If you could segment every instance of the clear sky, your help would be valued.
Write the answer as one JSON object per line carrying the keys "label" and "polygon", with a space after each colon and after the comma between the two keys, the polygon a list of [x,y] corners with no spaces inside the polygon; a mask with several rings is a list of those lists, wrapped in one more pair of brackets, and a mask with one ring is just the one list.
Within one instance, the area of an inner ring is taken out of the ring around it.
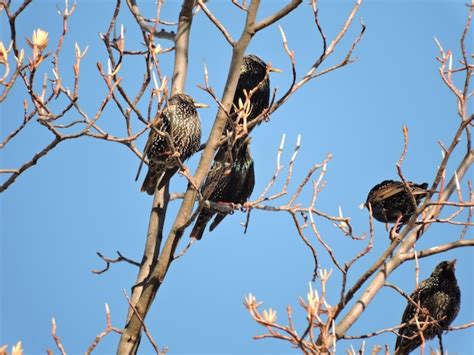
{"label": "clear sky", "polygon": [[[252,150],[256,171],[255,200],[273,174],[276,153],[282,134],[288,139],[283,158],[286,166],[299,133],[302,137],[302,146],[296,164],[291,192],[313,163],[322,161],[329,152],[334,156],[328,167],[327,186],[319,196],[316,208],[336,215],[340,205],[360,235],[368,229],[367,211],[358,208],[372,186],[385,179],[397,179],[395,164],[400,155],[403,142],[401,127],[407,124],[410,135],[409,152],[404,165],[405,176],[412,181],[431,183],[441,158],[438,140],[448,143],[458,123],[455,100],[438,76],[437,49],[433,36],[456,54],[467,11],[464,0],[432,1],[371,1],[365,1],[356,17],[362,17],[367,27],[366,35],[355,52],[358,62],[311,82],[253,133]],[[113,325],[123,327],[127,309],[123,289],[129,293],[137,272],[134,266],[118,264],[99,277],[90,271],[104,266],[95,251],[113,257],[116,250],[133,259],[141,259],[152,198],[139,192],[140,182],[134,182],[138,159],[118,144],[86,139],[65,142],[17,180],[0,198],[0,344],[13,344],[22,339],[26,354],[44,353],[48,347],[56,351],[51,335],[51,316],[56,318],[59,335],[68,353],[83,353],[105,326],[104,303],[110,304]],[[284,323],[286,305],[292,305],[300,332],[304,327],[304,313],[298,306],[298,296],[306,296],[313,266],[311,255],[296,233],[289,214],[253,211],[247,235],[239,224],[246,218],[240,211],[226,218],[213,233],[207,233],[184,257],[173,263],[146,321],[160,348],[167,345],[172,353],[296,353],[288,344],[277,340],[255,340],[251,337],[266,330],[256,325],[242,305],[244,295],[251,293],[278,312],[278,320]],[[70,30],[60,63],[65,86],[71,86],[74,42],[90,48],[81,66],[80,103],[91,116],[107,92],[97,71],[96,61],[106,66],[106,51],[97,33],[106,31],[116,2],[81,0],[70,20]],[[211,98],[195,85],[203,82],[203,62],[208,63],[210,84],[221,94],[232,51],[202,12],[193,21],[186,91],[212,108],[200,111],[205,141],[217,109]],[[299,78],[320,54],[322,44],[313,22],[311,9],[307,1],[281,22],[296,57]],[[420,278],[426,278],[439,261],[458,258],[457,273],[462,293],[462,308],[454,324],[462,324],[474,320],[473,249],[459,249],[420,261]],[[354,336],[398,324],[407,302],[391,289],[383,289],[348,333]],[[281,95],[291,80],[291,71],[276,25],[259,33],[247,49],[285,72],[271,75],[271,84]],[[28,56],[32,54],[23,39],[39,27],[50,32],[50,46],[56,43],[62,24],[56,13],[56,1],[33,1],[18,22],[18,37]],[[33,124],[0,155],[2,168],[14,168],[34,154],[50,139],[45,129]],[[321,0],[320,19],[329,40],[338,32],[353,2]],[[0,108],[1,139],[22,121],[24,94],[15,87]],[[327,221],[317,219],[318,226],[341,260],[347,260],[366,245],[349,241]],[[243,25],[244,15],[228,1],[213,0],[208,5],[237,39]],[[354,267],[348,278],[353,282],[390,244],[383,225],[377,222],[374,251]],[[474,353],[473,328],[445,335],[445,346],[451,354]],[[461,228],[434,225],[418,244],[419,249],[457,239]],[[126,27],[126,48],[140,50],[142,39],[124,3],[119,20]],[[389,280],[411,293],[415,283],[413,262],[408,262],[391,275]],[[142,61],[128,61],[121,70],[125,87],[134,91],[143,74]],[[99,121],[114,134],[123,134],[123,120],[111,106]],[[360,29],[356,21],[326,67],[340,60]],[[161,18],[175,22],[181,1],[167,0]],[[114,353],[119,336],[110,334],[97,348],[98,353]],[[281,7],[286,1],[262,1],[259,19]],[[367,346],[388,343],[392,349],[396,336],[390,334],[367,340]],[[336,304],[341,277],[334,272],[329,301]],[[5,14],[0,12],[1,40],[8,44],[9,32]],[[162,73],[170,77],[173,54],[162,55]],[[332,268],[330,260],[308,231],[318,249],[321,267]],[[185,185],[184,177],[174,177],[170,191],[182,191]],[[153,17],[153,2],[140,1],[144,16]],[[338,353],[352,345],[357,349],[362,341],[340,341]],[[170,204],[166,231],[180,202]],[[151,353],[151,345],[143,338],[141,353]],[[193,172],[199,159],[197,155],[188,162]],[[302,202],[309,202],[311,190],[303,192]],[[187,242],[188,230],[180,246]],[[468,44],[472,53],[472,34]]]}

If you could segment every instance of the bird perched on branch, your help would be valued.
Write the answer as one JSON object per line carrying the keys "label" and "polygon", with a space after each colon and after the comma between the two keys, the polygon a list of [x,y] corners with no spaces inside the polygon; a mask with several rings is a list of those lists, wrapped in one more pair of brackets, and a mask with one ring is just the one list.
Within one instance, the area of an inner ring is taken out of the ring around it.
{"label": "bird perched on branch", "polygon": [[167,105],[159,116],[155,118],[155,122],[152,124],[149,136],[144,151],[149,160],[149,166],[148,171],[140,191],[146,191],[150,196],[154,193],[156,185],[159,181],[159,190],[166,185],[166,184],[177,171],[180,167],[178,157],[182,162],[187,159],[199,149],[201,136],[201,123],[196,108],[207,107],[207,105],[196,103],[191,96],[183,93],[179,93],[169,97]]}
{"label": "bird perched on branch", "polygon": [[428,183],[417,184],[412,182],[408,182],[409,189],[402,181],[385,180],[372,188],[369,193],[365,205],[368,209],[370,203],[373,217],[377,220],[384,223],[398,223],[405,224],[416,210],[417,206],[427,194]]}
{"label": "bird perched on branch", "polygon": [[[255,55],[251,54],[243,57],[240,69],[240,76],[236,88],[230,113],[233,118],[233,122],[227,121],[223,134],[226,136],[228,131],[234,131],[236,123],[242,125],[246,122],[247,125],[258,117],[269,106],[270,94],[270,80],[268,74],[270,72],[281,72],[281,70],[268,66],[262,59]],[[224,143],[219,149],[215,159],[217,161],[223,160],[227,149],[227,143]],[[239,138],[234,143],[235,147],[241,145],[243,139]],[[256,126],[251,127],[247,127],[248,133]]]}
{"label": "bird perched on branch", "polygon": [[[249,101],[250,105],[248,109],[247,123],[249,123],[262,113],[269,105],[270,93],[270,80],[268,76],[266,63],[256,55],[249,55],[243,57],[243,58],[240,70],[240,74],[233,101],[233,106],[231,110],[231,114],[242,108],[245,104],[247,100],[246,94],[251,97]],[[269,67],[268,72],[282,72],[278,69]],[[232,129],[232,124],[228,123],[226,129]]]}
{"label": "bird perched on branch", "polygon": [[[232,154],[233,158],[230,167],[225,166],[229,164],[222,160],[215,161],[211,169],[201,190],[204,197],[208,200],[217,203],[228,203],[241,204],[245,203],[253,192],[255,182],[254,163],[250,154],[249,146],[251,138],[247,137],[238,145],[234,146]],[[192,238],[201,239],[206,226],[213,216],[217,214],[210,227],[210,232],[223,220],[228,213],[211,208],[204,207],[199,214],[190,236]]]}
{"label": "bird perched on branch", "polygon": [[[412,293],[410,297],[419,307],[409,301],[402,317],[402,323],[412,323],[400,329],[395,346],[395,354],[400,355],[406,355],[421,345],[422,341],[420,334],[421,329],[425,341],[441,335],[446,330],[456,317],[460,309],[460,299],[461,295],[455,275],[455,265],[456,259],[451,261],[444,261],[438,264],[428,279],[422,281],[417,289]],[[417,318],[420,329],[416,323],[416,317]]]}

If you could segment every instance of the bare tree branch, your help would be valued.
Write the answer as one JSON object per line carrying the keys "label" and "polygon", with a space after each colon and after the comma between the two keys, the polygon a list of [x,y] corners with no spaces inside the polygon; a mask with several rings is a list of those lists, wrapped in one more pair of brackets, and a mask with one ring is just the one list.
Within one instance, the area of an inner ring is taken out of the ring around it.
{"label": "bare tree branch", "polygon": [[207,16],[211,22],[215,25],[222,34],[229,44],[233,47],[235,43],[232,37],[225,27],[222,24],[210,11],[202,0],[197,0],[197,3]]}
{"label": "bare tree branch", "polygon": [[287,15],[299,6],[302,2],[302,0],[291,0],[291,2],[287,4],[287,5],[270,16],[260,21],[253,26],[251,30],[257,32],[271,25]]}
{"label": "bare tree branch", "polygon": [[57,335],[56,333],[57,329],[56,322],[53,316],[52,321],[52,335],[55,342],[59,350],[62,355],[66,355],[66,352],[62,344],[60,339]]}
{"label": "bare tree branch", "polygon": [[158,31],[154,28],[148,25],[143,17],[135,0],[126,0],[128,6],[132,14],[135,18],[140,27],[141,27],[142,31],[150,33],[157,38],[161,38],[166,39],[172,41],[176,41],[176,34],[173,32],[169,32],[162,29]]}
{"label": "bare tree branch", "polygon": [[109,270],[110,266],[110,264],[122,262],[126,262],[133,265],[138,266],[141,264],[128,258],[123,256],[119,251],[116,252],[118,256],[116,259],[107,258],[99,252],[97,252],[97,254],[106,264],[105,268],[100,270],[96,269],[92,270],[92,273],[97,274],[101,274]]}
{"label": "bare tree branch", "polygon": [[406,254],[402,254],[401,257],[404,260],[412,260],[416,258],[414,257],[422,258],[442,253],[456,248],[465,247],[470,247],[474,246],[474,239],[461,239],[453,242],[435,246],[427,249],[414,252],[410,252]]}
{"label": "bare tree branch", "polygon": [[96,347],[105,336],[112,332],[119,334],[123,331],[111,325],[111,316],[109,307],[107,303],[105,304],[106,314],[106,327],[103,332],[97,335],[93,342],[86,351],[85,354],[88,355],[92,353]]}

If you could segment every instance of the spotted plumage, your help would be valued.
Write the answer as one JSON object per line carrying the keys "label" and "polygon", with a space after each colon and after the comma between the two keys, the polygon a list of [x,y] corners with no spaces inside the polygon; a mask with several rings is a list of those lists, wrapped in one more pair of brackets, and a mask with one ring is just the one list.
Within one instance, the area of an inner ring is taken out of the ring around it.
{"label": "spotted plumage", "polygon": [[384,223],[395,223],[400,217],[400,223],[405,224],[415,211],[417,206],[426,195],[428,183],[418,184],[407,182],[416,201],[416,205],[414,205],[411,195],[404,183],[399,181],[385,180],[372,188],[369,193],[365,205],[368,209],[370,203],[373,217],[377,220]]}
{"label": "spotted plumage", "polygon": [[[422,340],[419,334],[419,330],[415,319],[415,315],[419,322],[429,321],[433,322],[425,325],[420,323],[425,341],[441,335],[446,330],[456,317],[460,309],[460,301],[461,293],[455,275],[455,265],[456,259],[452,261],[444,261],[437,265],[430,277],[420,283],[419,287],[411,294],[410,298],[416,303],[420,305],[421,309],[409,301],[402,317],[402,323],[412,323],[400,329],[395,346],[395,354],[400,355],[404,355],[408,354],[421,345]],[[428,312],[429,316],[428,318],[421,308]]]}
{"label": "spotted plumage", "polygon": [[[250,138],[246,138],[241,144],[234,146],[232,166],[227,166],[227,163],[222,160],[215,161],[201,190],[204,197],[208,200],[214,202],[242,204],[246,202],[253,191],[255,181],[254,164],[250,154],[249,146]],[[210,227],[210,232],[220,223],[227,214],[210,208],[203,208],[198,216],[190,236],[196,239],[201,239],[204,231],[207,224],[216,213],[216,216]]]}
{"label": "spotted plumage", "polygon": [[155,187],[158,181],[160,190],[179,169],[177,154],[173,155],[172,150],[168,143],[167,139],[159,134],[156,130],[163,132],[168,133],[178,154],[181,161],[184,161],[197,151],[200,145],[201,133],[201,123],[197,112],[196,107],[203,107],[203,105],[195,103],[192,97],[186,94],[180,93],[170,97],[166,106],[160,115],[156,117],[151,129],[145,149],[145,152],[149,160],[149,168],[141,189],[151,195],[154,193]]}
{"label": "spotted plumage", "polygon": [[[243,57],[242,63],[240,69],[240,74],[233,101],[233,105],[231,110],[231,114],[236,112],[239,107],[239,100],[244,104],[246,100],[245,91],[249,94],[253,89],[257,88],[251,97],[250,102],[250,111],[247,117],[247,123],[249,123],[262,113],[262,111],[269,106],[270,90],[270,81],[267,75],[267,64],[256,55],[249,55]],[[226,130],[232,130],[233,124],[229,121],[226,126]]]}

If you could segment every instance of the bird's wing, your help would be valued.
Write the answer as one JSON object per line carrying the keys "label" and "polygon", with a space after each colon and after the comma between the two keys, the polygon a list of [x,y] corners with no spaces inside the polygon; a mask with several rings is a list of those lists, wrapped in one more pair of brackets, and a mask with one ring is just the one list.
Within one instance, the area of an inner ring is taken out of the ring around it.
{"label": "bird's wing", "polygon": [[158,187],[158,189],[162,189],[170,180],[179,169],[179,166],[177,166],[167,169],[161,178]]}
{"label": "bird's wing", "polygon": [[154,145],[153,153],[153,159],[165,159],[166,157],[161,157],[167,149],[166,139],[160,136],[156,130],[163,132],[170,133],[171,129],[171,125],[168,117],[166,108],[161,114],[156,116],[153,120],[148,137],[147,141],[143,150],[142,158],[140,162],[135,180],[138,180],[145,158],[146,157],[150,158],[148,154]]}
{"label": "bird's wing", "polygon": [[[408,303],[402,316],[402,323],[404,323],[408,322],[412,319],[416,312],[417,308],[412,302],[408,301]],[[411,299],[416,303],[419,301],[421,293],[419,288],[413,292],[410,296]]]}
{"label": "bird's wing", "polygon": [[143,162],[144,164],[146,154],[144,150],[142,157],[140,161],[139,167],[138,167],[135,179],[136,182],[138,180],[143,166]]}
{"label": "bird's wing", "polygon": [[[434,285],[432,287],[430,280],[426,279],[420,283],[419,287],[409,296],[415,303],[419,303],[421,307],[426,308],[430,302],[427,302],[433,293],[433,289]],[[402,317],[402,322],[409,322],[415,315],[418,307],[410,302],[409,303]]]}
{"label": "bird's wing", "polygon": [[[402,316],[401,323],[406,323],[410,322],[415,315],[417,308],[412,302],[408,301],[407,305]],[[399,335],[396,340],[395,349],[397,349],[407,340],[404,336],[411,336],[412,326],[406,326],[399,329]],[[414,302],[418,302],[420,295],[420,289],[416,289],[410,296],[410,297]]]}
{"label": "bird's wing", "polygon": [[211,210],[204,208],[199,214],[190,235],[190,238],[194,238],[198,240],[202,238],[205,228],[207,224],[212,217],[213,216],[213,212]]}
{"label": "bird's wing", "polygon": [[212,231],[216,228],[221,221],[225,218],[227,214],[225,214],[217,213],[216,216],[210,226],[209,230]]}
{"label": "bird's wing", "polygon": [[157,122],[154,122],[150,128],[150,130],[147,141],[145,145],[138,169],[135,179],[135,181],[137,181],[139,177],[144,162],[148,152],[154,141],[154,138],[157,133],[156,133],[152,127],[158,124],[159,119],[161,118],[157,117],[154,120]]}
{"label": "bird's wing", "polygon": [[[224,200],[229,200],[229,185],[231,178],[231,173],[227,172],[225,166],[222,162],[215,162],[212,166],[202,190],[202,195],[209,200],[214,202],[218,202]],[[227,214],[218,212],[210,227],[211,232],[223,219]]]}
{"label": "bird's wing", "polygon": [[[235,186],[228,186],[231,180],[231,176],[225,176],[221,179],[223,188],[222,191],[225,190],[224,194],[230,194],[230,196],[221,196],[222,198],[227,199],[231,198],[232,202],[237,203],[245,203],[248,199],[253,191],[255,182],[254,167],[252,160],[243,184],[241,187],[240,191],[232,191]],[[217,213],[210,227],[210,231],[213,231],[224,218],[226,217],[227,213]]]}
{"label": "bird's wing", "polygon": [[226,170],[225,166],[222,162],[216,161],[212,166],[210,170],[203,186],[201,190],[203,197],[215,202],[219,202],[223,191],[229,182],[230,178],[230,174]]}
{"label": "bird's wing", "polygon": [[246,202],[251,195],[253,191],[255,184],[254,162],[252,161],[249,168],[246,178],[243,188],[245,192],[245,197],[244,195],[245,201],[242,202]]}
{"label": "bird's wing", "polygon": [[375,191],[375,192],[372,198],[372,202],[378,202],[386,199],[406,190],[404,185],[402,184],[398,184],[394,185],[394,184],[382,188],[379,190]]}
{"label": "bird's wing", "polygon": [[450,298],[448,294],[444,291],[438,291],[431,295],[431,300],[426,306],[431,315],[436,316],[434,317],[439,316],[435,313],[440,309],[446,309],[448,304],[449,304]]}
{"label": "bird's wing", "polygon": [[168,146],[167,139],[158,133],[158,131],[165,133],[172,134],[172,127],[171,122],[166,108],[161,115],[157,119],[156,117],[156,122],[152,126],[147,143],[145,147],[145,152],[148,153],[152,149],[154,153],[158,156],[163,156],[167,157]]}

